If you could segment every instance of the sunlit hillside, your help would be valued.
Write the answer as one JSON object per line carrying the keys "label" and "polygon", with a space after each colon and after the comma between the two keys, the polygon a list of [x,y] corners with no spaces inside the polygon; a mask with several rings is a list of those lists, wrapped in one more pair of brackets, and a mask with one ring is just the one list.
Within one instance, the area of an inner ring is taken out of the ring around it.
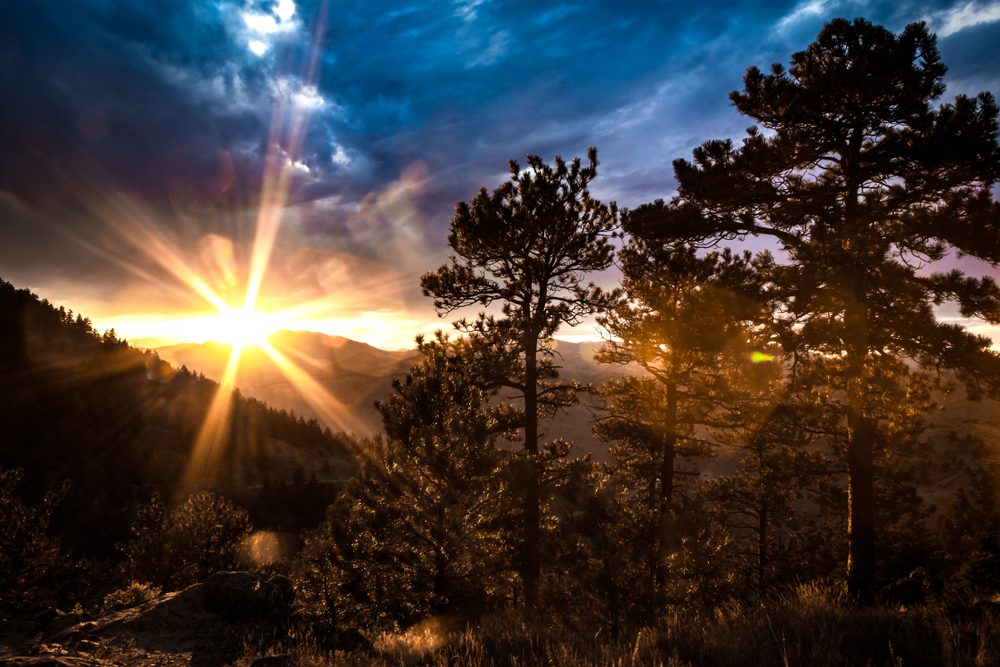
{"label": "sunlit hillside", "polygon": [[151,352],[136,350],[110,332],[98,335],[84,316],[55,308],[31,293],[0,281],[0,464],[0,469],[23,469],[19,490],[27,500],[39,500],[68,481],[68,496],[54,520],[66,544],[83,553],[107,556],[126,535],[137,507],[148,502],[154,492],[173,503],[202,488],[222,492],[253,510],[261,528],[270,521],[303,528],[320,521],[324,503],[333,499],[334,485],[324,488],[319,504],[294,521],[285,516],[292,507],[279,503],[265,510],[255,490],[266,480],[291,482],[297,469],[303,481],[311,474],[327,481],[349,478],[355,468],[355,440],[269,406],[251,397],[233,396],[225,414],[227,425],[209,455],[199,458],[195,449],[208,419],[208,411],[220,389],[219,384],[194,372],[171,366]]}

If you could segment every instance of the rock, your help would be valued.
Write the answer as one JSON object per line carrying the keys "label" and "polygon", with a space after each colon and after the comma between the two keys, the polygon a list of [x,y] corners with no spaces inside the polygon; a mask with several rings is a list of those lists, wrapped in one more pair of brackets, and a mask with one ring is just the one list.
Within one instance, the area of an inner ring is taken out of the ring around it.
{"label": "rock", "polygon": [[334,643],[337,650],[348,652],[363,652],[373,654],[375,653],[375,647],[358,629],[350,628],[337,633]]}
{"label": "rock", "polygon": [[41,624],[33,621],[22,619],[13,619],[1,625],[0,626],[0,645],[9,646],[15,646],[25,642],[37,635],[41,630]]}
{"label": "rock", "polygon": [[[250,572],[222,572],[183,591],[165,594],[142,605],[108,614],[93,621],[74,623],[80,616],[58,615],[49,622],[46,640],[75,652],[80,660],[102,654],[105,649],[125,641],[136,650],[156,652],[162,655],[190,655],[189,667],[221,667],[239,658],[249,628],[262,627],[272,634],[277,630],[276,625],[288,617],[294,593],[290,580],[280,576],[268,577]],[[34,624],[20,629],[18,637],[30,632],[38,633],[40,626]],[[74,667],[54,664],[48,667]],[[46,667],[42,664],[23,667]]]}
{"label": "rock", "polygon": [[99,640],[85,639],[77,643],[75,647],[77,651],[85,653],[91,653],[101,647],[101,644]]}
{"label": "rock", "polygon": [[45,628],[45,638],[51,638],[80,623],[82,619],[81,614],[69,614],[57,611],[57,615],[49,622]]}
{"label": "rock", "polygon": [[62,646],[41,644],[35,644],[19,653],[0,652],[0,667],[107,667],[102,661],[86,656],[75,654]]}
{"label": "rock", "polygon": [[52,608],[46,608],[31,616],[29,620],[37,623],[44,629],[61,613]]}
{"label": "rock", "polygon": [[0,667],[97,667],[102,663],[77,656],[48,656],[14,657],[0,660]]}
{"label": "rock", "polygon": [[211,576],[202,583],[205,608],[231,620],[244,621],[252,619],[269,620],[277,620],[286,616],[294,599],[294,588],[287,578],[277,575],[266,579],[263,575],[252,572],[220,572]]}
{"label": "rock", "polygon": [[93,634],[103,637],[111,637],[127,634],[137,637],[147,637],[154,641],[160,637],[168,637],[183,644],[191,643],[186,639],[196,642],[205,636],[212,636],[224,630],[221,626],[225,625],[221,616],[205,608],[203,584],[197,584],[182,591],[165,594],[154,600],[136,607],[113,613],[98,620]]}
{"label": "rock", "polygon": [[288,653],[282,654],[265,656],[258,658],[251,663],[250,667],[290,667],[296,663],[294,654]]}

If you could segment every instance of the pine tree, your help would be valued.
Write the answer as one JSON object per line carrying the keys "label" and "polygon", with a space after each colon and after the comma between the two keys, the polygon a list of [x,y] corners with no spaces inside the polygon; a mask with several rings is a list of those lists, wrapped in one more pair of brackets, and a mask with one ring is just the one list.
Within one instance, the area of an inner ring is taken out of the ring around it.
{"label": "pine tree", "polygon": [[497,448],[497,437],[521,422],[520,415],[504,406],[486,406],[489,395],[480,385],[469,339],[452,343],[441,334],[436,342],[417,341],[425,361],[414,367],[404,380],[396,379],[393,384],[396,393],[386,402],[377,402],[388,441],[388,455],[383,462],[391,476],[390,500],[404,520],[403,533],[408,536],[413,554],[426,554],[413,562],[433,613],[481,604],[496,597],[510,565],[508,529],[514,513],[509,495],[509,456]]}
{"label": "pine tree", "polygon": [[362,469],[328,513],[326,523],[309,537],[297,567],[305,596],[338,622],[375,623],[381,620],[409,623],[426,616],[450,612],[474,613],[493,604],[502,604],[508,596],[513,557],[512,538],[516,513],[510,490],[510,453],[497,448],[497,438],[521,420],[504,405],[489,406],[489,391],[481,387],[469,338],[453,342],[440,335],[436,342],[417,341],[425,359],[404,378],[393,381],[395,392],[388,401],[377,403],[386,434],[367,446]]}
{"label": "pine tree", "polygon": [[936,39],[923,23],[911,24],[898,36],[864,19],[829,21],[807,50],[793,54],[789,70],[776,63],[768,76],[751,66],[744,78],[745,91],[730,94],[735,107],[765,128],[751,127],[740,148],[727,141],[709,141],[694,151],[694,162],[674,161],[680,195],[669,204],[654,202],[629,215],[628,232],[667,243],[694,241],[702,243],[764,235],[776,239],[790,260],[776,278],[787,294],[788,316],[802,334],[803,350],[843,359],[850,497],[848,587],[852,595],[871,600],[875,575],[875,511],[873,454],[877,404],[871,386],[876,361],[882,357],[909,357],[929,366],[957,368],[961,378],[979,390],[999,395],[1000,357],[989,350],[990,340],[938,321],[933,308],[947,301],[957,303],[962,315],[1000,324],[1000,290],[992,278],[973,279],[958,271],[931,273],[924,268],[956,251],[1000,265],[1000,211],[990,192],[1000,173],[1000,150],[997,143],[997,106],[989,93],[932,108],[945,89]]}
{"label": "pine tree", "polygon": [[743,570],[744,578],[752,582],[759,600],[768,597],[770,584],[782,575],[782,551],[796,518],[792,503],[803,496],[802,488],[807,484],[811,473],[829,470],[829,463],[816,449],[815,434],[822,429],[822,407],[796,396],[794,384],[787,381],[786,360],[782,355],[766,355],[772,358],[746,361],[730,381],[742,386],[741,398],[730,402],[720,421],[725,427],[713,430],[714,440],[739,455],[739,466],[732,474],[705,481],[700,490],[702,495],[715,503],[737,542],[737,566]]}
{"label": "pine tree", "polygon": [[666,533],[680,505],[676,494],[685,477],[698,477],[690,462],[712,454],[712,447],[695,428],[715,423],[730,391],[725,380],[727,363],[753,354],[753,343],[768,344],[762,338],[768,319],[763,288],[772,264],[771,256],[734,255],[728,250],[699,257],[692,246],[665,247],[633,240],[619,254],[623,275],[623,286],[629,298],[598,319],[611,336],[597,358],[604,363],[637,364],[646,372],[645,377],[627,377],[607,382],[601,390],[607,415],[593,429],[602,440],[616,442],[610,452],[618,470],[636,491],[633,503],[637,522],[646,526],[647,562],[652,609],[660,606],[654,601],[665,580],[664,559],[668,542],[678,539]]}
{"label": "pine tree", "polygon": [[[502,385],[523,401],[524,417],[523,453],[524,473],[524,563],[522,571],[526,607],[537,608],[541,557],[540,520],[542,459],[545,455],[539,432],[539,420],[576,401],[576,387],[546,382],[556,378],[551,339],[561,326],[578,324],[584,316],[606,310],[618,297],[617,292],[606,293],[592,283],[584,283],[584,275],[609,268],[614,256],[609,237],[617,230],[618,216],[615,204],[605,205],[589,196],[588,185],[597,172],[596,148],[588,150],[589,166],[583,168],[578,158],[569,163],[556,156],[554,169],[536,156],[527,156],[530,169],[523,171],[513,159],[509,162],[511,178],[489,194],[484,187],[470,203],[460,202],[451,223],[449,244],[458,256],[421,279],[425,295],[431,296],[441,317],[468,306],[502,304],[501,317],[481,315],[473,321],[460,320],[454,324],[462,332],[474,334],[494,350],[492,370]],[[564,443],[552,449],[554,455],[569,449]]]}

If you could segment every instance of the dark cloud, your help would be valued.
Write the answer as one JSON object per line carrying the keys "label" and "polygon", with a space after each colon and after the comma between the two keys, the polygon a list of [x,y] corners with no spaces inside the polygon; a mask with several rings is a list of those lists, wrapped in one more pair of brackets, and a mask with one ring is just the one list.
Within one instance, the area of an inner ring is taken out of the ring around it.
{"label": "dark cloud", "polygon": [[[295,160],[287,221],[278,250],[300,258],[304,249],[353,257],[367,266],[394,264],[412,280],[440,260],[453,204],[505,179],[507,160],[527,154],[581,156],[596,144],[602,163],[594,194],[630,207],[673,192],[671,162],[707,139],[740,136],[748,123],[728,105],[728,92],[739,87],[746,66],[783,62],[811,41],[826,19],[861,14],[896,31],[915,20],[928,19],[933,29],[952,31],[940,40],[952,93],[997,85],[998,21],[962,24],[962,2],[861,3],[837,0],[687,3],[582,1],[557,3],[487,0],[401,5],[393,0],[306,2],[215,2],[124,0],[25,0],[0,4],[0,225],[0,277],[62,274],[99,283],[123,268],[106,257],[128,252],[129,243],[112,242],[103,197],[125,196],[143,206],[149,222],[194,253],[209,233],[231,238],[240,256],[251,242],[269,148]],[[309,255],[308,265],[325,266],[323,259]]]}

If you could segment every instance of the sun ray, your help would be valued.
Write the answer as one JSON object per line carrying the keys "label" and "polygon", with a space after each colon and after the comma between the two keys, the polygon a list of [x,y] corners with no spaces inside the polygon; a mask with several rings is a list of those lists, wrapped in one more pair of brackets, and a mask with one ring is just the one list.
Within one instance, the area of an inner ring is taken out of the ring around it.
{"label": "sun ray", "polygon": [[189,460],[175,494],[178,499],[182,499],[210,480],[210,475],[216,470],[224,452],[224,444],[230,434],[232,425],[229,418],[232,401],[235,390],[233,385],[243,347],[239,345],[234,345],[218,388],[193,446]]}
{"label": "sun ray", "polygon": [[342,403],[328,392],[317,382],[266,341],[257,344],[275,363],[296,389],[311,408],[316,411],[325,422],[335,425],[337,429],[347,432],[364,432],[364,427],[358,420],[351,416],[349,408]]}
{"label": "sun ray", "polygon": [[109,224],[124,238],[221,312],[230,312],[233,308],[220,298],[201,276],[182,258],[180,253],[170,241],[160,232],[155,224],[134,204],[120,195],[110,198],[109,202],[115,209],[103,215]]}
{"label": "sun ray", "polygon": [[[231,409],[236,390],[234,384],[245,344],[256,343],[270,356],[307,402],[327,422],[343,430],[358,430],[361,426],[344,406],[290,360],[264,341],[260,321],[281,319],[281,314],[259,315],[255,307],[281,225],[304,134],[306,110],[293,100],[279,95],[271,114],[264,175],[242,308],[237,310],[216,293],[202,275],[185,260],[178,246],[163,233],[150,215],[136,202],[121,194],[106,193],[99,207],[94,201],[80,201],[125,240],[217,310],[221,319],[216,325],[230,328],[232,349],[217,390],[193,445],[191,455],[175,493],[180,497],[211,481],[232,434]],[[321,49],[312,47],[299,76],[307,83],[315,79]],[[317,46],[325,29],[327,4],[323,1],[312,38]],[[164,282],[124,260],[113,258],[122,267],[157,284]],[[81,244],[102,256],[110,254],[78,238]]]}

